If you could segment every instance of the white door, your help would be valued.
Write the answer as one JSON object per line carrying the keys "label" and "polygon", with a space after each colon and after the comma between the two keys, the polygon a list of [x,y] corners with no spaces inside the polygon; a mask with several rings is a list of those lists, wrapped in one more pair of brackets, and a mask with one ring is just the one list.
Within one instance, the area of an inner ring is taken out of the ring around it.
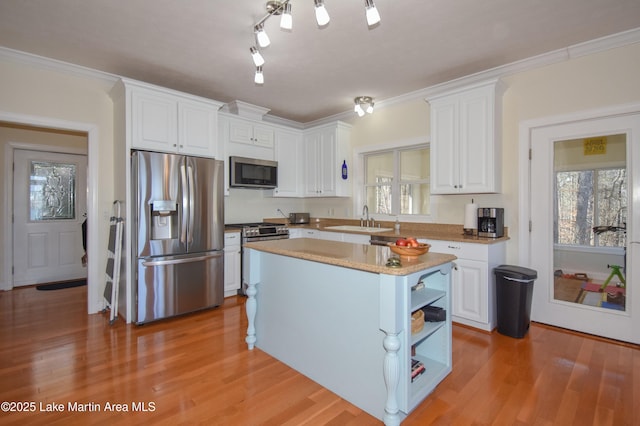
{"label": "white door", "polygon": [[86,278],[86,269],[81,262],[84,251],[82,237],[82,225],[86,211],[86,179],[87,155],[65,154],[17,149],[14,152],[14,171],[13,206],[14,214],[13,237],[13,255],[14,263],[13,286],[19,286],[83,278]]}
{"label": "white door", "polygon": [[[572,265],[567,259],[559,260],[562,249],[572,253],[572,262],[592,274],[606,277],[609,272],[606,255],[610,252],[622,251],[627,247],[605,247],[595,250],[588,248],[580,252],[580,248],[554,243],[561,240],[555,224],[565,220],[556,213],[562,210],[556,205],[555,192],[562,184],[559,173],[556,181],[559,164],[572,164],[567,169],[580,171],[591,168],[577,165],[580,161],[599,162],[590,158],[595,153],[589,152],[590,140],[604,140],[611,135],[622,136],[625,141],[626,165],[627,181],[626,194],[628,218],[638,214],[640,198],[638,184],[631,176],[637,175],[640,164],[638,148],[640,144],[640,115],[622,115],[535,128],[531,130],[532,153],[530,183],[531,225],[530,244],[530,266],[539,273],[534,285],[531,320],[619,340],[640,343],[640,312],[640,292],[637,284],[626,280],[626,302],[623,309],[606,308],[602,303],[584,304],[585,295],[607,301],[607,292],[586,292],[583,276],[559,271],[562,265]],[[562,278],[577,279],[577,290],[583,299],[574,301],[563,300],[555,293],[557,278],[554,274]],[[575,140],[580,141],[569,155],[564,144]],[[615,161],[607,166],[605,157],[601,157],[600,166],[620,167]],[[628,260],[626,275],[631,276],[631,268],[640,266]],[[619,233],[615,223],[593,223],[593,225],[611,225],[613,233]],[[606,153],[607,143],[603,142],[599,149]],[[590,228],[582,231],[591,232],[590,238],[595,238],[595,232]],[[558,159],[562,156],[569,158],[563,163]],[[581,219],[579,215],[576,219],[568,219],[577,223]],[[623,256],[618,256],[618,262],[624,262]],[[610,285],[620,280],[615,278]]]}

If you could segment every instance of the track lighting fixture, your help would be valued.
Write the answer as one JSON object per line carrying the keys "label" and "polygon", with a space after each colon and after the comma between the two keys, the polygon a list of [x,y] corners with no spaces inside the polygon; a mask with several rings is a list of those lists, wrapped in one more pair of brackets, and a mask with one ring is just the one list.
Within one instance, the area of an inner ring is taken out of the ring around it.
{"label": "track lighting fixture", "polygon": [[258,44],[261,47],[265,47],[269,46],[270,42],[270,40],[267,34],[264,29],[264,25],[265,24],[261,23],[254,27],[254,30]]}
{"label": "track lighting fixture", "polygon": [[257,66],[256,69],[254,80],[255,84],[261,85],[264,84],[264,77],[262,69],[262,66]]}
{"label": "track lighting fixture", "polygon": [[367,22],[368,26],[372,26],[380,22],[380,16],[378,11],[375,5],[373,0],[365,0],[365,10]]}
{"label": "track lighting fixture", "polygon": [[254,64],[257,67],[264,65],[265,61],[264,59],[256,47],[251,47],[250,50]]}
{"label": "track lighting fixture", "polygon": [[324,4],[324,0],[314,0],[315,4],[315,13],[317,24],[322,27],[329,23],[330,19],[328,12]]}
{"label": "track lighting fixture", "polygon": [[354,99],[354,110],[358,115],[360,117],[364,116],[366,112],[369,114],[373,113],[374,103],[373,98],[368,96],[359,96]]}
{"label": "track lighting fixture", "polygon": [[[265,62],[258,48],[264,48],[270,45],[270,40],[265,30],[264,26],[267,20],[274,15],[281,16],[280,23],[280,28],[287,31],[292,31],[292,9],[291,0],[270,0],[266,2],[266,8],[267,14],[254,25],[254,32],[257,45],[250,48],[252,56],[255,66],[260,68],[260,77],[257,69],[255,78],[256,84],[262,84],[263,80],[262,70],[262,66]],[[314,0],[314,5],[316,21],[319,27],[325,27],[329,23],[330,19],[324,0]],[[380,22],[380,16],[373,0],[365,0],[365,13],[368,27],[374,26]],[[373,103],[370,103],[366,112],[373,109]],[[260,83],[257,82],[260,78]]]}

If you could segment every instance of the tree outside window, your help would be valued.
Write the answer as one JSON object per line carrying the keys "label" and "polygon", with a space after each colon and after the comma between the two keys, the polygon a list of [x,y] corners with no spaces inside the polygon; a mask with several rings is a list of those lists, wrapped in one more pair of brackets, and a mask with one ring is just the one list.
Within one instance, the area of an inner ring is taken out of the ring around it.
{"label": "tree outside window", "polygon": [[586,246],[625,247],[625,232],[607,232],[597,235],[592,229],[597,226],[625,227],[626,223],[627,201],[627,177],[625,168],[613,168],[609,169],[599,169],[556,172],[556,222],[554,239],[556,244]]}

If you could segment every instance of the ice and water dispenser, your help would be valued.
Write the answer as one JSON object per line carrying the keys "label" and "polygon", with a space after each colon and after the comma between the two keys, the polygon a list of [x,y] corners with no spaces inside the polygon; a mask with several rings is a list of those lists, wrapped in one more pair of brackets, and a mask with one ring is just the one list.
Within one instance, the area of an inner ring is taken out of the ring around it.
{"label": "ice and water dispenser", "polygon": [[178,212],[177,203],[172,200],[156,200],[151,203],[151,240],[170,239],[174,239],[178,238]]}

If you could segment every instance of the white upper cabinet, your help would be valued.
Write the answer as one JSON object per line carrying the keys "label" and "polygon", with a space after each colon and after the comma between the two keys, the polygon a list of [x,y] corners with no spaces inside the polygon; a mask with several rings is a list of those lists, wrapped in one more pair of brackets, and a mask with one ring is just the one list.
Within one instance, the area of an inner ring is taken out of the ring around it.
{"label": "white upper cabinet", "polygon": [[351,178],[343,179],[342,174],[342,165],[346,160],[348,168],[350,164],[350,132],[351,126],[341,122],[329,125],[313,128],[305,131],[304,140],[304,165],[305,169],[304,180],[305,187],[304,192],[305,197],[346,197],[351,196]]}
{"label": "white upper cabinet", "polygon": [[428,99],[431,111],[431,141],[430,146],[431,194],[490,193],[500,192],[501,168],[501,124],[502,110],[501,91],[497,79],[446,93]]}
{"label": "white upper cabinet", "polygon": [[275,160],[274,151],[276,126],[266,123],[262,123],[257,120],[239,117],[228,113],[223,112],[219,114],[219,134],[225,150],[225,161],[230,156],[236,156],[266,160]]}
{"label": "white upper cabinet", "polygon": [[220,103],[186,95],[182,95],[160,88],[155,89],[151,87],[125,83],[126,88],[130,90],[131,96],[130,122],[131,140],[131,148],[165,152],[174,152],[205,157],[219,157],[220,153],[217,141],[217,116]]}
{"label": "white upper cabinet", "polygon": [[269,148],[274,148],[274,128],[270,126],[243,120],[229,119],[229,141],[235,143],[239,143]]}
{"label": "white upper cabinet", "polygon": [[275,132],[275,158],[278,163],[278,187],[273,190],[273,197],[301,197],[304,195],[303,174],[303,157],[302,132],[288,131],[277,129]]}

